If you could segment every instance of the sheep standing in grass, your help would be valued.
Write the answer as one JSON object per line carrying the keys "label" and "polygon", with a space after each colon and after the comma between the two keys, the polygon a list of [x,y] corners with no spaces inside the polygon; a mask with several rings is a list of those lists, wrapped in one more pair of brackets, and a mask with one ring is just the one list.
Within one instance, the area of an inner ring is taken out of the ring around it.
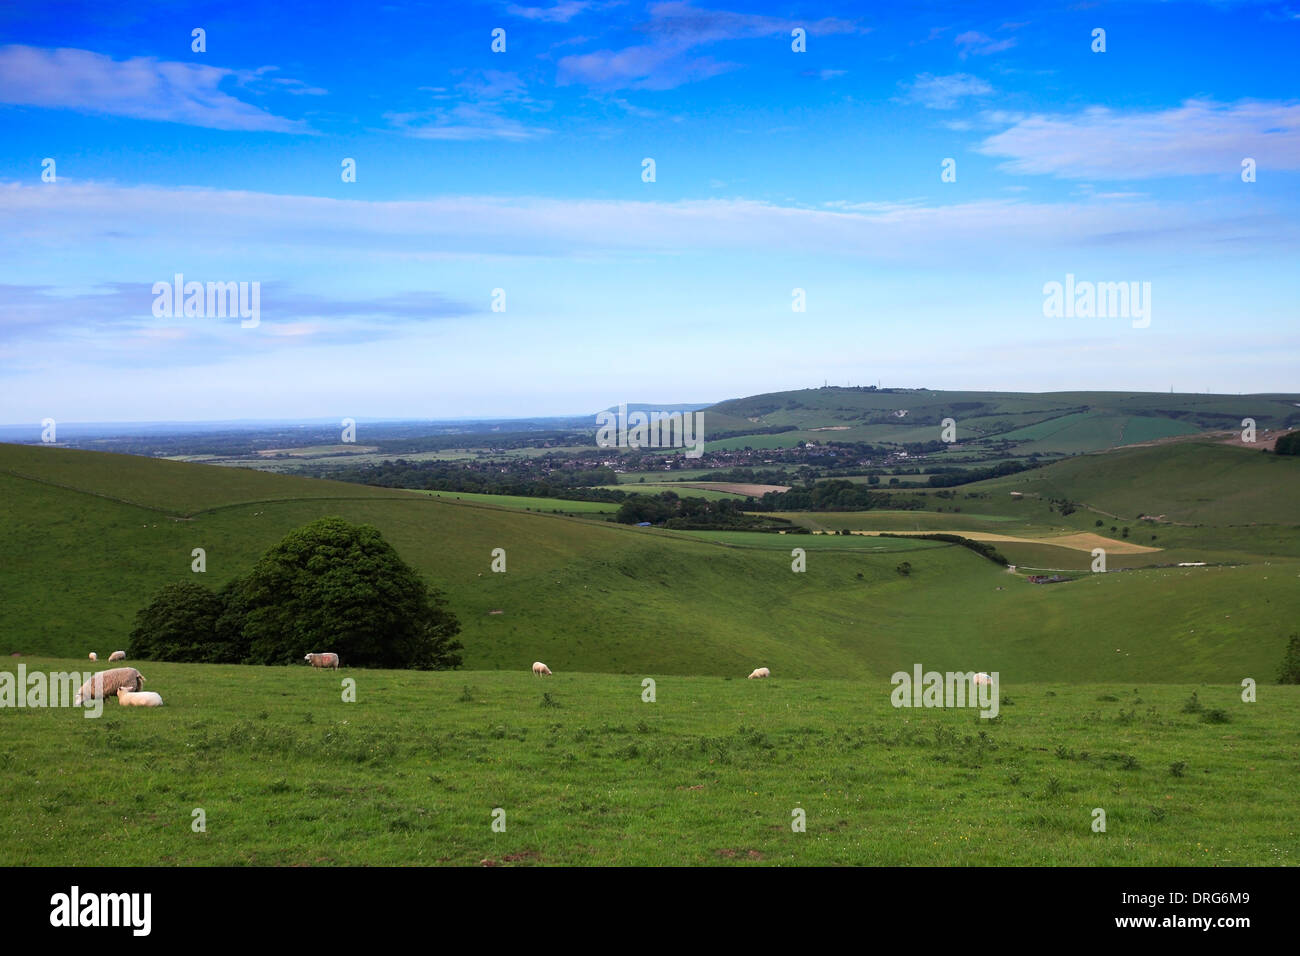
{"label": "sheep standing in grass", "polygon": [[987,673],[981,672],[975,675],[974,682],[977,685],[991,685],[992,683],[991,677]]}
{"label": "sheep standing in grass", "polygon": [[88,654],[88,659],[93,662],[97,661],[97,654],[93,651]]}
{"label": "sheep standing in grass", "polygon": [[118,689],[123,687],[131,691],[141,690],[145,679],[137,669],[129,667],[122,667],[99,672],[93,675],[81,687],[74,699],[74,706],[80,706],[85,699],[101,699],[115,695]]}
{"label": "sheep standing in grass", "polygon": [[537,661],[532,666],[532,672],[538,676],[552,676],[552,672],[544,663]]}
{"label": "sheep standing in grass", "polygon": [[109,662],[119,661],[126,659],[126,655],[124,651],[119,650],[111,653],[108,659]]}
{"label": "sheep standing in grass", "polygon": [[770,677],[770,670],[766,667],[761,667],[755,669],[746,679],[766,678]]}
{"label": "sheep standing in grass", "polygon": [[138,706],[155,707],[163,705],[163,701],[159,693],[146,691],[136,692],[129,691],[124,687],[120,687],[117,691],[118,705],[127,706]]}
{"label": "sheep standing in grass", "polygon": [[328,652],[324,653],[309,653],[305,656],[304,660],[311,663],[314,668],[331,668],[337,670],[340,665],[339,656],[335,653]]}

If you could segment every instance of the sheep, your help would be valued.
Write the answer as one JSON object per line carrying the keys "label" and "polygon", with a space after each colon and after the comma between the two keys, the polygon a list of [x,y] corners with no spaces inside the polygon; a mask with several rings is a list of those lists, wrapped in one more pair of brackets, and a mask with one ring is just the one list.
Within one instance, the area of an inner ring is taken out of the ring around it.
{"label": "sheep", "polygon": [[987,673],[981,672],[975,675],[974,682],[977,685],[991,685],[992,681],[990,677]]}
{"label": "sheep", "polygon": [[145,679],[137,669],[130,667],[122,667],[99,672],[93,675],[81,687],[74,699],[74,706],[80,706],[83,700],[104,698],[115,694],[120,686],[132,691],[140,691]]}
{"label": "sheep", "polygon": [[766,667],[761,667],[755,669],[746,679],[766,678],[770,677],[770,670]]}
{"label": "sheep", "polygon": [[544,663],[537,661],[532,666],[532,671],[534,675],[541,676],[545,675],[552,676],[552,672]]}
{"label": "sheep", "polygon": [[340,665],[340,660],[338,654],[331,652],[324,653],[308,653],[304,658],[304,660],[311,663],[314,668],[331,668],[337,670]]}
{"label": "sheep", "polygon": [[97,654],[93,651],[88,654],[88,659],[93,662],[97,661]]}
{"label": "sheep", "polygon": [[108,659],[109,662],[118,661],[126,659],[126,655],[124,651],[119,650],[111,653]]}
{"label": "sheep", "polygon": [[155,707],[163,705],[163,701],[159,693],[146,691],[136,692],[130,691],[124,687],[118,687],[117,694],[119,705],[126,706],[138,706]]}

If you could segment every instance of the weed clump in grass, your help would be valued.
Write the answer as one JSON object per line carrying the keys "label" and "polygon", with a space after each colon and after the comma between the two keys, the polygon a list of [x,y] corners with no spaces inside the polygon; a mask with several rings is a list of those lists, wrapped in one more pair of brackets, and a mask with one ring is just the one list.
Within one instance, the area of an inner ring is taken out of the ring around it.
{"label": "weed clump in grass", "polygon": [[1203,723],[1220,724],[1225,724],[1230,722],[1230,715],[1223,709],[1215,708],[1204,711],[1199,718]]}
{"label": "weed clump in grass", "polygon": [[1169,770],[1172,776],[1180,778],[1184,776],[1187,765],[1185,761],[1179,761],[1169,765]]}
{"label": "weed clump in grass", "polygon": [[1192,695],[1184,704],[1181,712],[1189,714],[1200,713],[1204,711],[1204,707],[1199,700],[1197,691],[1193,691]]}
{"label": "weed clump in grass", "polygon": [[1278,683],[1283,684],[1300,684],[1300,634],[1293,634],[1289,640],[1283,662],[1279,672]]}
{"label": "weed clump in grass", "polygon": [[456,699],[460,702],[473,702],[475,698],[474,696],[475,690],[468,685],[464,685],[461,695]]}
{"label": "weed clump in grass", "polygon": [[542,698],[540,706],[545,707],[557,708],[561,706],[558,700],[552,696],[549,692],[544,692]]}

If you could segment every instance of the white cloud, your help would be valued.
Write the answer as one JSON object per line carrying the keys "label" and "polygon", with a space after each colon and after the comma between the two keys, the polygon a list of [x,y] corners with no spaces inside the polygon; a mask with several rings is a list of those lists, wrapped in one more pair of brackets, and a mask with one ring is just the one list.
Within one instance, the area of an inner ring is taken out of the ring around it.
{"label": "white cloud", "polygon": [[0,259],[16,271],[37,248],[73,247],[88,256],[111,244],[114,262],[145,261],[165,275],[212,249],[237,249],[241,258],[274,277],[275,262],[316,261],[325,270],[359,258],[405,261],[453,257],[608,258],[646,254],[677,256],[700,251],[774,252],[797,247],[813,254],[930,266],[940,254],[956,262],[1016,261],[1052,249],[1137,248],[1141,250],[1215,248],[1226,238],[1259,250],[1297,245],[1297,224],[1283,212],[1253,205],[1248,196],[1224,213],[1207,203],[1083,199],[1057,203],[987,200],[950,204],[867,202],[813,208],[737,198],[656,202],[621,200],[449,196],[423,200],[380,202],[204,189],[117,186],[71,182],[56,185],[0,183]]}
{"label": "white cloud", "polygon": [[953,41],[960,49],[960,55],[963,59],[968,55],[988,55],[1008,49],[1016,45],[1016,41],[1013,37],[998,41],[978,31],[968,31],[958,35]]}
{"label": "white cloud", "polygon": [[917,102],[928,108],[937,109],[953,109],[966,97],[989,95],[993,92],[993,87],[983,79],[964,73],[941,76],[935,76],[926,72],[918,75],[908,89],[905,99],[910,102]]}
{"label": "white cloud", "polygon": [[575,16],[591,7],[592,3],[587,0],[562,0],[549,7],[532,7],[513,4],[508,5],[506,9],[509,14],[530,20],[546,22],[566,23]]}
{"label": "white cloud", "polygon": [[437,105],[423,110],[385,113],[385,118],[398,130],[413,138],[462,141],[494,139],[516,141],[535,139],[550,133],[549,129],[530,125],[506,113],[507,106],[532,112],[544,112],[551,104],[537,102],[529,96],[526,85],[516,74],[497,70],[487,70],[476,73],[457,85],[455,94],[441,88],[424,88],[436,101],[459,100],[452,106]]}
{"label": "white cloud", "polygon": [[[120,61],[91,51],[65,48],[46,49],[20,45],[0,46],[0,103],[25,106],[73,110],[227,130],[252,130],[297,133],[312,132],[304,123],[279,117],[221,91],[218,87],[226,80],[245,81],[255,75],[211,66],[138,57]],[[294,92],[317,92],[312,88],[294,89]]]}
{"label": "white cloud", "polygon": [[1063,178],[1119,180],[1202,174],[1238,175],[1244,158],[1255,158],[1260,170],[1300,170],[1300,104],[1262,101],[1243,101],[1230,105],[1190,99],[1178,107],[1157,111],[1116,111],[1097,106],[1076,114],[1042,114],[1012,118],[1013,126],[986,139],[977,149],[984,154],[1007,158],[1001,168],[1013,173],[1048,174]]}

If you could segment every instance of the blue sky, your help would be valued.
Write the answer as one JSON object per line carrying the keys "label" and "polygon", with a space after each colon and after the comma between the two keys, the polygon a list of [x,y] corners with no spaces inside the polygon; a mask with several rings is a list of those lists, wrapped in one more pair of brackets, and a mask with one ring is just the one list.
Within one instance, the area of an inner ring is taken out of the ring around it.
{"label": "blue sky", "polygon": [[[0,14],[0,422],[578,414],[624,402],[706,401],[822,383],[1001,389],[1297,390],[1300,184],[1300,3],[750,4],[664,2],[393,3],[372,11],[326,5],[17,3]],[[1151,325],[1137,329],[1127,318],[1045,318],[1043,285],[1065,279],[1151,283]],[[179,272],[191,281],[260,282],[260,321],[153,315],[153,285]],[[343,159],[356,159],[356,182],[341,181]],[[792,312],[792,289],[805,289],[807,311]],[[943,160],[955,159],[956,182],[940,181]],[[1242,182],[1241,162],[1256,160],[1256,182]],[[505,289],[505,312],[491,311],[493,289]],[[505,30],[505,52],[492,52],[492,30]],[[656,181],[642,181],[643,159],[654,158]],[[193,51],[192,29],[206,30],[204,52]],[[55,160],[55,182],[41,180],[44,159]],[[1092,52],[1096,28],[1105,30],[1105,53]],[[805,31],[806,51],[792,50],[793,30]]]}

